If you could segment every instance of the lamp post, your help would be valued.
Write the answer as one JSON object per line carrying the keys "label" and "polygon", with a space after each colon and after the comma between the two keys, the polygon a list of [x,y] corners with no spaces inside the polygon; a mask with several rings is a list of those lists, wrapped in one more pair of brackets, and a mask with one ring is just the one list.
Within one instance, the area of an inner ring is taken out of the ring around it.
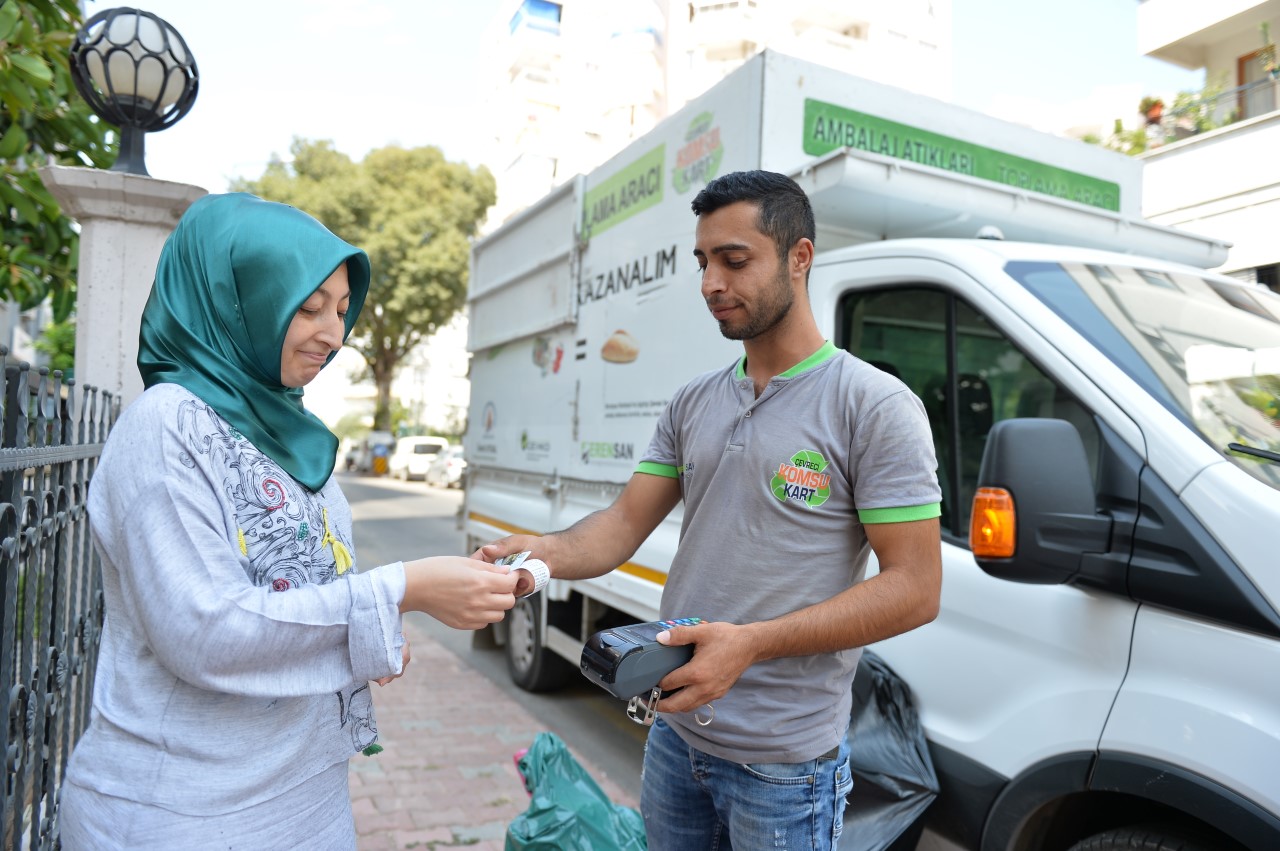
{"label": "lamp post", "polygon": [[110,171],[149,176],[144,163],[144,133],[161,131],[180,120],[192,107],[198,91],[198,73],[195,61],[180,34],[158,15],[136,9],[122,7],[101,11],[89,19],[78,33],[70,54],[70,71],[77,90],[97,115],[120,128],[120,152]]}

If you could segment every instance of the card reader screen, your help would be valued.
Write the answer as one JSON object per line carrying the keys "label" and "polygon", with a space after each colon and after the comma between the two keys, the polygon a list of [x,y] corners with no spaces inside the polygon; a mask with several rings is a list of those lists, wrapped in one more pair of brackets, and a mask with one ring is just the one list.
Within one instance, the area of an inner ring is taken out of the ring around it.
{"label": "card reader screen", "polygon": [[621,628],[614,631],[627,635],[632,640],[644,643],[655,641],[658,634],[671,628],[667,624],[660,622],[650,622]]}

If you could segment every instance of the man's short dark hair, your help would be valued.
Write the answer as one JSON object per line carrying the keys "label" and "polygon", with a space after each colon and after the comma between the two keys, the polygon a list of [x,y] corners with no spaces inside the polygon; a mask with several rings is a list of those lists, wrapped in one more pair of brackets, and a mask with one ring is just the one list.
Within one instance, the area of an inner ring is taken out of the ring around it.
{"label": "man's short dark hair", "polygon": [[760,170],[749,170],[729,173],[713,180],[702,189],[693,200],[691,206],[696,215],[708,214],[736,202],[747,201],[758,204],[758,229],[773,240],[780,259],[785,260],[791,248],[803,236],[815,242],[815,226],[814,215],[809,200],[801,187],[786,175]]}

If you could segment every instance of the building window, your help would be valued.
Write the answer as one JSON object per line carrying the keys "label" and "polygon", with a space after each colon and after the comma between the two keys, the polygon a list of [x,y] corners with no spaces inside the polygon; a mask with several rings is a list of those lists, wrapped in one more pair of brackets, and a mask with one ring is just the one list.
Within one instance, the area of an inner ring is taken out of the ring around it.
{"label": "building window", "polygon": [[562,8],[560,4],[549,0],[524,0],[511,19],[509,27],[512,34],[523,28],[559,35],[560,29]]}
{"label": "building window", "polygon": [[1241,57],[1237,60],[1240,91],[1238,107],[1241,111],[1241,119],[1250,119],[1273,111],[1277,108],[1274,86],[1266,69],[1264,58],[1258,51]]}
{"label": "building window", "polygon": [[1037,366],[996,324],[963,299],[924,284],[850,293],[841,298],[836,342],[855,355],[902,380],[923,403],[933,433],[942,499],[941,529],[953,544],[966,546],[972,505],[988,434],[996,422],[1015,417],[1063,418],[1077,427],[1094,470],[1098,469],[1099,431],[1091,415],[1071,393]]}
{"label": "building window", "polygon": [[1280,264],[1270,264],[1256,268],[1256,281],[1275,292],[1280,293]]}

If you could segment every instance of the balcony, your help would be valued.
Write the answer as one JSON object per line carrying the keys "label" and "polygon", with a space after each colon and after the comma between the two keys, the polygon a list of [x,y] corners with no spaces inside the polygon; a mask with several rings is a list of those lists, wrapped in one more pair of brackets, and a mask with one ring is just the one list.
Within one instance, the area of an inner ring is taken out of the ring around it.
{"label": "balcony", "polygon": [[1269,79],[1230,89],[1181,109],[1167,109],[1159,124],[1147,129],[1158,138],[1140,157],[1143,161],[1143,216],[1158,224],[1183,228],[1233,244],[1222,272],[1261,267],[1277,262],[1272,224],[1280,214],[1280,158],[1275,155],[1280,146],[1280,83]]}
{"label": "balcony", "polygon": [[556,36],[560,35],[562,10],[561,4],[550,0],[524,0],[514,13],[509,22],[510,33],[514,35],[522,30],[541,32]]}
{"label": "balcony", "polygon": [[694,5],[694,13],[689,23],[688,40],[705,48],[707,58],[715,61],[740,60],[753,55],[758,44],[766,41],[769,34],[768,17],[759,10],[754,0],[724,0],[724,2],[700,3]]}
{"label": "balcony", "polygon": [[1203,93],[1180,96],[1172,108],[1166,109],[1156,125],[1148,128],[1149,147],[1154,148],[1263,116],[1276,111],[1280,103],[1280,81],[1268,78],[1217,92],[1207,90]]}
{"label": "balcony", "polygon": [[488,62],[515,74],[526,67],[548,70],[555,68],[560,58],[562,49],[559,14],[560,6],[547,0],[524,0],[509,21],[509,35],[498,39],[492,47],[492,59]]}
{"label": "balcony", "polygon": [[794,27],[799,31],[815,27],[831,30],[853,38],[864,39],[871,21],[884,20],[884,12],[881,6],[873,0],[803,0],[786,4]]}
{"label": "balcony", "polygon": [[1258,28],[1263,21],[1274,20],[1280,7],[1280,0],[1217,0],[1211,3],[1200,0],[1147,0],[1139,6],[1137,14],[1138,49],[1140,53],[1191,69],[1215,66],[1223,58],[1218,55],[1223,46],[1228,45],[1239,48],[1232,58],[1257,47]]}

